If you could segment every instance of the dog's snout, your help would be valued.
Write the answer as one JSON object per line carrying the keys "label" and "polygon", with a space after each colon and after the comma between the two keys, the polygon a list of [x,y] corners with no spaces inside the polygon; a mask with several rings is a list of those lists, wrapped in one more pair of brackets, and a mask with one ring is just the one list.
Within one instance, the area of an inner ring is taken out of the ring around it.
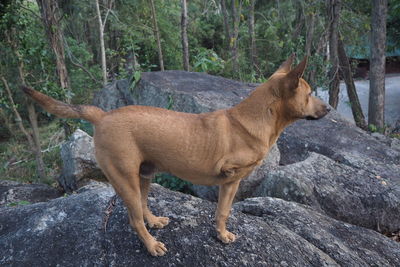
{"label": "dog's snout", "polygon": [[331,110],[332,109],[328,106],[326,106],[326,112],[330,112]]}

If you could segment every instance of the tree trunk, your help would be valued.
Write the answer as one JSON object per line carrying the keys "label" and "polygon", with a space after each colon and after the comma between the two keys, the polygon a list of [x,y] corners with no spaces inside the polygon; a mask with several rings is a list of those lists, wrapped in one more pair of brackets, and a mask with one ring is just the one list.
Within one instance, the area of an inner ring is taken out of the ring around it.
{"label": "tree trunk", "polygon": [[238,51],[238,40],[239,28],[240,20],[242,5],[242,1],[238,0],[238,7],[236,7],[236,0],[232,0],[232,12],[233,26],[233,30],[232,35],[230,41],[231,53],[233,64],[233,71],[236,76],[239,72]]}
{"label": "tree trunk", "polygon": [[183,67],[185,71],[189,71],[189,49],[187,31],[188,20],[187,19],[187,1],[185,0],[181,0],[182,11],[181,20],[181,36],[182,40],[183,60]]}
{"label": "tree trunk", "polygon": [[[58,75],[60,86],[64,91],[66,96],[65,99],[66,103],[71,103],[72,91],[70,85],[68,73],[65,61],[64,40],[64,35],[60,23],[61,19],[61,15],[59,13],[58,2],[51,0],[36,0],[41,12],[41,18],[43,22],[50,45],[55,55],[57,75]],[[63,121],[63,125],[66,137],[73,133],[72,132],[71,126],[67,123]]]}
{"label": "tree trunk", "polygon": [[[38,176],[42,180],[46,178],[45,167],[42,156],[41,151],[40,137],[39,134],[37,119],[35,110],[34,105],[29,98],[27,107],[29,116],[29,119],[33,134],[33,139],[23,126],[21,117],[15,107],[14,101],[11,101],[12,105],[14,105],[14,112],[21,123],[19,126],[21,130],[27,138],[30,147],[35,156]],[[18,72],[20,80],[22,85],[26,85],[24,69],[24,63],[20,54],[18,50],[18,46],[16,42],[11,39],[10,35],[6,33],[7,42],[9,43],[16,57],[18,64]],[[8,96],[12,99],[11,91],[10,91],[8,86],[6,86],[6,90],[8,87]],[[13,36],[16,36],[15,29],[16,28],[12,28],[12,32]],[[6,81],[5,85],[8,83]]]}
{"label": "tree trunk", "polygon": [[384,110],[385,100],[385,61],[386,29],[387,7],[387,0],[373,0],[372,11],[371,36],[370,55],[371,53],[370,64],[370,85],[369,100],[368,123],[376,126],[380,129],[383,129],[385,124]]}
{"label": "tree trunk", "polygon": [[340,11],[341,0],[328,0],[328,18],[330,22],[329,29],[329,57],[331,64],[331,68],[329,72],[329,104],[336,109],[338,104],[339,88],[339,71],[338,48],[338,31]]}
{"label": "tree trunk", "polygon": [[62,29],[60,24],[61,16],[59,15],[59,11],[57,1],[49,0],[37,0],[37,3],[40,8],[42,21],[43,21],[50,45],[55,55],[56,63],[56,68],[61,88],[66,91],[66,102],[70,103],[72,94],[71,91],[68,73],[66,66],[65,60],[64,45],[64,38]]}
{"label": "tree trunk", "polygon": [[[324,55],[326,54],[322,52],[327,50],[328,36],[329,35],[327,31],[325,31],[319,39],[319,40],[317,44],[316,49],[314,53],[316,55]],[[309,80],[307,80],[312,87],[312,88],[316,88],[318,86],[316,81],[316,77],[318,70],[317,68],[313,68],[308,72],[307,79]]]}
{"label": "tree trunk", "polygon": [[230,31],[229,20],[229,16],[227,11],[226,2],[225,0],[221,0],[221,8],[224,26],[225,38],[226,46],[229,50],[230,44],[231,35]]}
{"label": "tree trunk", "polygon": [[28,101],[27,107],[29,119],[32,129],[33,140],[35,145],[35,157],[37,164],[37,168],[38,174],[41,179],[43,179],[46,177],[45,168],[41,152],[41,148],[39,132],[37,117],[35,109],[34,104],[29,98]]}
{"label": "tree trunk", "polygon": [[161,71],[162,71],[166,70],[164,68],[163,56],[161,44],[160,36],[157,19],[156,14],[155,6],[154,4],[154,0],[150,0],[152,17],[153,21],[153,26],[154,34],[156,38],[158,50],[159,59],[159,63]]}
{"label": "tree trunk", "polygon": [[28,132],[24,126],[22,122],[22,119],[16,107],[12,94],[7,81],[3,76],[0,76],[0,78],[2,81],[6,90],[8,99],[9,99],[11,106],[11,108],[13,112],[15,117],[15,121],[17,124],[22,133],[24,134],[27,139],[29,145],[31,149],[35,147],[34,142],[31,135]]}
{"label": "tree trunk", "polygon": [[260,75],[260,71],[258,66],[257,53],[256,40],[255,36],[255,32],[254,21],[255,23],[254,16],[254,9],[256,1],[257,0],[250,0],[250,4],[248,22],[249,27],[250,45],[250,57],[251,61],[252,69],[255,70],[258,75]]}
{"label": "tree trunk", "polygon": [[308,18],[307,23],[306,31],[305,50],[306,54],[309,58],[311,55],[311,53],[312,45],[314,37],[315,21],[315,17],[316,17],[315,13],[311,12],[307,17]]}
{"label": "tree trunk", "polygon": [[293,31],[292,32],[292,39],[294,40],[298,38],[302,31],[304,24],[304,8],[302,2],[303,1],[295,1],[296,5],[297,3],[296,10],[297,14],[296,15],[296,20],[295,18],[296,25]]}
{"label": "tree trunk", "polygon": [[99,4],[99,0],[97,0],[95,1],[96,5],[96,11],[98,19],[99,27],[100,48],[101,62],[102,69],[103,85],[104,87],[107,83],[107,73],[106,56],[105,51],[104,32],[106,20],[105,19],[103,23],[103,20],[101,16],[100,8]]}
{"label": "tree trunk", "polygon": [[128,52],[126,59],[125,69],[127,72],[130,77],[136,70],[139,70],[140,66],[138,62],[136,57],[135,52],[136,51],[132,50]]}
{"label": "tree trunk", "polygon": [[367,129],[367,125],[365,120],[356,89],[352,75],[351,67],[347,56],[344,47],[342,40],[339,37],[338,48],[338,53],[341,72],[345,81],[348,95],[354,119],[357,126],[365,130]]}

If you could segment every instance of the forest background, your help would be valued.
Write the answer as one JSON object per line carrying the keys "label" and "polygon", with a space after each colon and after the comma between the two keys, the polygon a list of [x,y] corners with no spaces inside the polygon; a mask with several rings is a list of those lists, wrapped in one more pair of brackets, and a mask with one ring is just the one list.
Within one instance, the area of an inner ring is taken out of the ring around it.
{"label": "forest background", "polygon": [[[21,85],[29,85],[60,100],[77,104],[89,104],[95,91],[115,79],[128,79],[133,87],[143,71],[180,70],[204,72],[246,82],[264,82],[291,53],[296,53],[299,60],[308,55],[309,63],[305,77],[314,89],[329,91],[329,102],[334,108],[338,104],[339,82],[342,78],[346,84],[356,125],[366,130],[388,133],[384,118],[385,66],[399,66],[400,46],[400,0],[237,0],[92,0],[88,1],[66,0],[2,0],[0,7],[0,179],[53,183],[61,168],[60,146],[77,127],[90,131],[90,126],[82,120],[61,120],[39,109],[25,98],[19,89]],[[370,79],[370,91],[368,121],[360,106],[353,81],[356,76]]]}

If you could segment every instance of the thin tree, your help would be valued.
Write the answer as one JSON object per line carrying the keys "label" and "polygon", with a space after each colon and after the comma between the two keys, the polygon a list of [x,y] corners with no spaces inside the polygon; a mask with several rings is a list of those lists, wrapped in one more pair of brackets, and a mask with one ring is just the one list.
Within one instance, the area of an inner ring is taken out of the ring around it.
{"label": "thin tree", "polygon": [[106,24],[113,2],[113,0],[109,1],[106,13],[103,20],[100,9],[99,0],[95,0],[97,17],[98,18],[99,28],[100,49],[101,59],[102,73],[103,81],[103,85],[107,85],[107,72],[106,55],[105,50],[104,33]]}
{"label": "thin tree", "polygon": [[183,63],[183,67],[185,71],[189,71],[189,49],[187,31],[188,22],[187,9],[187,1],[185,0],[181,0],[181,39],[182,43]]}
{"label": "thin tree", "polygon": [[[21,118],[18,112],[15,107],[11,92],[6,79],[3,76],[1,79],[6,89],[11,104],[12,104],[14,113],[16,117],[22,123],[19,126],[21,130],[27,138],[30,147],[32,151],[35,156],[36,163],[38,176],[42,179],[46,178],[45,167],[42,156],[41,152],[41,148],[39,131],[36,112],[35,109],[34,104],[31,100],[27,99],[27,107],[29,120],[32,130],[32,136],[28,133],[24,127],[23,127]],[[6,39],[12,49],[18,64],[18,72],[20,80],[22,85],[27,85],[25,78],[24,63],[22,56],[19,51],[18,43],[14,37],[17,36],[15,28],[11,28],[11,33],[5,32]]]}
{"label": "thin tree", "polygon": [[58,7],[58,1],[50,0],[36,0],[41,12],[41,18],[44,25],[49,42],[55,56],[57,74],[59,78],[59,82],[62,89],[66,91],[66,102],[70,103],[72,94],[69,79],[68,73],[65,60],[64,43],[64,36],[61,25],[61,18],[60,11]]}
{"label": "thin tree", "polygon": [[[20,114],[16,107],[14,99],[8,82],[5,77],[1,74],[0,75],[0,79],[2,82],[4,87],[7,94],[7,97],[15,117],[15,122],[17,123],[18,127],[22,133],[23,133],[27,140],[30,148],[33,152],[37,152],[35,150],[35,145],[31,135],[28,132],[22,122],[22,119]],[[38,175],[41,176],[41,170],[40,172],[38,167]]]}
{"label": "thin tree", "polygon": [[230,6],[230,17],[229,15],[228,8],[225,0],[221,0],[221,9],[223,16],[224,28],[227,48],[228,52],[229,50],[232,61],[233,71],[235,74],[239,73],[239,67],[238,58],[239,54],[238,47],[238,40],[239,32],[240,20],[242,9],[242,0],[232,0]]}
{"label": "thin tree", "polygon": [[[61,25],[61,21],[62,17],[58,5],[58,1],[48,0],[36,0],[41,12],[41,19],[43,23],[50,46],[55,56],[56,65],[56,69],[59,80],[59,84],[61,88],[66,94],[65,100],[67,103],[71,103],[72,94],[72,90],[70,84],[69,77],[65,60],[64,41],[64,36]],[[72,127],[65,121],[62,122],[65,133],[66,138],[67,137],[72,134]]]}
{"label": "thin tree", "polygon": [[254,25],[255,21],[254,16],[254,12],[256,0],[250,0],[249,12],[248,23],[249,28],[250,44],[250,56],[252,68],[254,70],[260,75],[260,71],[258,65],[257,55],[257,51],[255,33],[255,29]]}
{"label": "thin tree", "polygon": [[159,59],[159,63],[161,71],[164,71],[164,65],[162,49],[161,43],[160,36],[157,19],[155,7],[154,2],[154,0],[150,0],[151,9],[153,24],[153,29],[154,33],[157,43]]}
{"label": "thin tree", "polygon": [[222,16],[223,20],[225,37],[226,47],[229,48],[230,44],[230,40],[231,36],[229,22],[229,17],[227,9],[226,2],[225,0],[221,0],[221,6]]}
{"label": "thin tree", "polygon": [[329,73],[329,104],[336,109],[338,104],[339,88],[339,70],[338,47],[338,34],[339,20],[341,4],[341,0],[327,0],[327,6],[329,25],[329,56],[331,67]]}
{"label": "thin tree", "polygon": [[370,84],[369,99],[368,118],[368,122],[370,125],[374,125],[380,129],[384,129],[385,119],[384,115],[385,95],[385,66],[386,30],[387,8],[387,0],[372,0],[372,11],[371,35],[370,56]]}
{"label": "thin tree", "polygon": [[352,75],[351,67],[344,46],[343,41],[339,37],[338,44],[338,52],[340,67],[341,72],[345,82],[349,99],[354,120],[357,126],[365,130],[367,129],[367,125],[358,96],[355,85]]}
{"label": "thin tree", "polygon": [[316,13],[313,11],[309,12],[308,13],[306,19],[306,26],[307,24],[306,31],[305,50],[307,56],[310,57],[311,55],[312,43],[313,43],[315,27]]}
{"label": "thin tree", "polygon": [[239,54],[238,47],[238,40],[239,30],[240,20],[242,8],[242,1],[232,0],[231,9],[232,7],[232,14],[233,28],[232,35],[230,41],[231,52],[233,64],[233,70],[235,74],[239,73],[239,65],[238,58]]}

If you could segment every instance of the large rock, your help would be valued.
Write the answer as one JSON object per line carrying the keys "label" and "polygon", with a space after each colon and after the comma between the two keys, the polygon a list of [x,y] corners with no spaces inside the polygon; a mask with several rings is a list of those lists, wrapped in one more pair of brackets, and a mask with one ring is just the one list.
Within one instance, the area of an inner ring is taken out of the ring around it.
{"label": "large rock", "polygon": [[[196,113],[207,112],[230,107],[238,103],[248,95],[256,86],[256,84],[247,84],[231,80],[216,76],[193,72],[177,71],[167,71],[163,72],[148,72],[142,73],[141,78],[136,87],[130,90],[126,81],[119,83],[114,83],[95,94],[93,104],[107,111],[114,108],[119,107],[125,103],[130,104],[154,106],[171,109],[178,111]],[[122,102],[121,98],[125,99]]]}
{"label": "large rock", "polygon": [[0,180],[0,206],[7,205],[14,205],[34,203],[43,202],[59,197],[62,193],[55,188],[48,185],[42,184],[28,184],[16,182],[14,181]]}
{"label": "large rock", "polygon": [[288,164],[300,161],[306,158],[309,152],[315,152],[326,156],[342,164],[367,171],[375,175],[386,178],[400,185],[400,150],[390,146],[378,140],[342,117],[335,111],[331,111],[327,116],[317,121],[300,120],[288,127],[283,133],[278,141],[278,146],[281,153],[281,164]]}
{"label": "large rock", "polygon": [[[234,211],[229,221],[228,227],[239,236],[234,244],[225,245],[217,240],[212,220],[215,210],[214,204],[191,196],[169,191],[153,184],[149,203],[155,214],[170,216],[171,220],[169,225],[163,229],[150,231],[154,236],[165,243],[169,250],[165,257],[151,257],[129,225],[127,211],[119,199],[114,197],[114,191],[110,188],[100,188],[43,203],[13,208],[0,208],[0,265],[5,266],[186,266],[278,266],[337,266],[341,265],[362,266],[373,264],[381,266],[400,265],[400,244],[373,231],[339,222],[294,204],[282,205],[272,218],[266,217],[261,218]],[[314,239],[310,238],[300,230],[314,235]],[[294,225],[287,225],[291,219]],[[262,202],[258,208],[264,208]],[[248,209],[243,211],[251,213]]]}
{"label": "large rock", "polygon": [[253,196],[268,196],[275,197],[308,205],[334,218],[357,225],[380,231],[391,232],[400,230],[400,185],[387,179],[379,177],[368,171],[348,166],[334,161],[322,155],[311,152],[310,156],[303,161],[288,165],[279,167],[266,173],[265,177]]}
{"label": "large rock", "polygon": [[116,80],[106,85],[103,89],[96,92],[93,100],[94,104],[102,108],[103,110],[108,111],[124,106],[134,104],[133,100],[132,93],[129,88],[129,84],[127,80]]}
{"label": "large rock", "polygon": [[96,161],[94,153],[94,147],[93,138],[83,131],[78,128],[71,136],[68,142],[65,142],[61,147],[61,156],[63,164],[62,174],[58,178],[59,183],[66,192],[72,192],[85,185],[92,179],[100,180],[104,180],[105,178]]}
{"label": "large rock", "polygon": [[400,243],[394,241],[381,235],[374,231],[341,222],[323,215],[313,210],[309,207],[275,198],[264,197],[248,199],[235,205],[235,209],[247,214],[262,218],[268,223],[277,223],[286,227],[298,235],[303,238],[328,255],[340,266],[398,266],[400,259]]}

